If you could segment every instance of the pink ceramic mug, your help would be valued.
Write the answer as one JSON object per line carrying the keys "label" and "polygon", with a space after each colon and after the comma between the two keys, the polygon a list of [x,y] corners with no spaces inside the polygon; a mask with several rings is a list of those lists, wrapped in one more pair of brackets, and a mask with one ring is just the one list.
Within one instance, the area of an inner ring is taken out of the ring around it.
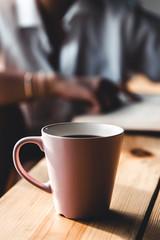
{"label": "pink ceramic mug", "polygon": [[[68,218],[79,219],[104,215],[109,207],[115,179],[124,131],[121,127],[112,125],[93,123],[62,123],[45,126],[42,130],[42,136],[32,137],[26,137],[18,141],[13,150],[13,157],[15,166],[19,174],[35,186],[49,193],[53,193],[54,202],[57,213],[61,214]],[[40,183],[29,175],[23,168],[19,159],[19,151],[22,145],[27,143],[34,143],[38,145],[45,154],[48,169],[49,179],[49,183]]]}

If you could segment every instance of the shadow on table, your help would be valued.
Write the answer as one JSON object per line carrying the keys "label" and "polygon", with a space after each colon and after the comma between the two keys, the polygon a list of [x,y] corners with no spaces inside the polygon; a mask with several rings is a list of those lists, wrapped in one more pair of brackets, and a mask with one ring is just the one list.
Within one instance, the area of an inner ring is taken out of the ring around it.
{"label": "shadow on table", "polygon": [[113,233],[122,237],[122,235],[124,239],[129,237],[130,235],[131,237],[131,231],[134,231],[135,226],[135,222],[136,220],[138,225],[140,225],[140,219],[137,222],[137,219],[137,217],[133,215],[129,214],[121,213],[117,211],[113,210],[109,210],[106,214],[106,216],[102,218],[85,220],[79,221],[80,223],[88,225],[90,227],[96,228],[104,231]]}
{"label": "shadow on table", "polygon": [[[149,198],[150,194],[146,191],[141,191],[138,189],[134,188],[130,191],[129,196],[131,205],[135,205],[136,208],[134,213],[134,209],[130,210],[126,208],[126,209],[118,211],[120,204],[128,204],[130,203],[128,201],[125,203],[125,196],[127,193],[127,188],[123,186],[119,185],[117,186],[122,194],[119,194],[120,198],[115,201],[118,201],[116,209],[112,209],[108,211],[106,211],[106,215],[104,217],[100,218],[77,221],[78,222],[86,225],[89,227],[98,229],[102,230],[106,232],[112,233],[125,239],[131,239],[140,240],[142,239],[146,229],[149,218],[151,213],[159,191],[159,182],[149,202],[149,204],[146,208],[146,210],[143,215],[143,204],[144,204],[143,200]],[[151,235],[145,235],[145,240],[157,240],[157,235],[160,231],[160,226],[158,222],[154,222],[150,227],[149,232]],[[135,195],[139,197],[137,207],[135,201]],[[153,234],[156,230],[155,236]],[[114,207],[116,204],[114,202]],[[137,209],[141,209],[140,211]],[[149,237],[152,236],[152,238]]]}

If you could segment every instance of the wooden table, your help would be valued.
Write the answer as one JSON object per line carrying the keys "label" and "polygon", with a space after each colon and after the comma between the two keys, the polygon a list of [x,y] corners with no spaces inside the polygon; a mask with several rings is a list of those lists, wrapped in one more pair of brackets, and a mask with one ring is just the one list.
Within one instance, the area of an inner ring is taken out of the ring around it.
{"label": "wooden table", "polygon": [[[104,219],[83,221],[78,221],[70,220],[56,214],[52,199],[52,195],[46,193],[34,187],[24,180],[21,180],[0,199],[0,239],[5,240],[31,240],[35,239],[39,240],[43,239],[47,240],[54,239],[89,240],[98,239],[133,239],[156,240],[160,240],[160,190],[159,192],[160,183],[159,179],[160,175],[160,137],[156,136],[134,135],[125,134],[123,145],[114,189],[109,214]],[[49,180],[44,159],[31,170],[31,175],[41,181]]]}

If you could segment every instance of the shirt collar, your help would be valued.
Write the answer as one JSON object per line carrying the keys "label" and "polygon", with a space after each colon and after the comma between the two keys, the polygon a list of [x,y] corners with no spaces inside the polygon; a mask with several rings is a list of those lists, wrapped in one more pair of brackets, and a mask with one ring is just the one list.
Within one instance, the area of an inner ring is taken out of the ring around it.
{"label": "shirt collar", "polygon": [[24,28],[33,27],[41,25],[41,20],[35,0],[14,0],[15,7],[17,18],[17,22],[18,26]]}
{"label": "shirt collar", "polygon": [[94,4],[89,3],[91,2],[87,2],[84,0],[78,0],[73,3],[73,4],[69,9],[63,18],[63,24],[65,28],[65,29],[69,29],[70,27],[70,23],[71,25],[72,21],[74,21],[75,16],[80,16],[82,17],[84,15],[89,15],[98,11],[100,9],[95,8]]}

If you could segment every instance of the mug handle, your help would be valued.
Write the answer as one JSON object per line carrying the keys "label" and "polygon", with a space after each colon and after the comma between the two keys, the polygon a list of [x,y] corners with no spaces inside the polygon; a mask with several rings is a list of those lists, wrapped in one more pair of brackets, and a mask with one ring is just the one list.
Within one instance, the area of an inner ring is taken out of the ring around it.
{"label": "mug handle", "polygon": [[38,145],[42,152],[43,151],[44,151],[42,139],[41,137],[36,136],[34,137],[25,137],[19,140],[14,147],[13,152],[13,161],[16,169],[19,174],[26,180],[33,185],[48,193],[52,193],[52,191],[51,186],[49,182],[45,183],[41,183],[32,177],[26,172],[22,166],[20,161],[19,154],[20,149],[24,144],[29,143],[33,143]]}

